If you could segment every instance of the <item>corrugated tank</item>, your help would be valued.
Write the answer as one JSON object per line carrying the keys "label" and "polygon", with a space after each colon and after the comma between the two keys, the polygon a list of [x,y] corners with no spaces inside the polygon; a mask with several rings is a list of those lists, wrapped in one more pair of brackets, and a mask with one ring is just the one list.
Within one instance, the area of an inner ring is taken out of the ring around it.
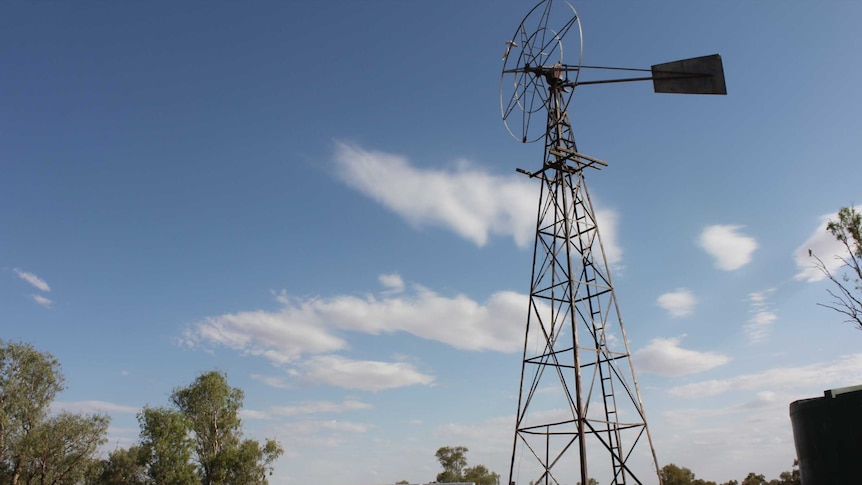
{"label": "corrugated tank", "polygon": [[802,485],[862,484],[862,385],[825,391],[823,397],[799,400],[790,404],[790,414]]}

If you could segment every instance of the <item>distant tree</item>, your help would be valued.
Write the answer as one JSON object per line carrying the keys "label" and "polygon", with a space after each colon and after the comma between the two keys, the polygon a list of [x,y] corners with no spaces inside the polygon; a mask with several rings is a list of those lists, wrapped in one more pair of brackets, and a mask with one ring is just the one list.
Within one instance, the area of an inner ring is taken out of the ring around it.
{"label": "distant tree", "polygon": [[83,482],[97,461],[95,456],[99,446],[104,443],[109,420],[106,416],[63,413],[48,418],[49,405],[63,388],[63,379],[59,363],[52,355],[35,350],[31,345],[23,343],[8,343],[0,340],[0,479],[11,484],[40,484],[71,485]]}
{"label": "distant tree", "polygon": [[741,483],[741,485],[767,485],[765,476],[761,474],[757,474],[753,472],[750,472]]}
{"label": "distant tree", "polygon": [[95,459],[100,446],[105,443],[109,419],[102,415],[80,415],[65,412],[50,417],[35,426],[28,439],[27,448],[28,461],[25,468],[25,474],[28,478],[27,483],[50,484],[79,484],[87,478],[93,465],[97,463]]}
{"label": "distant tree", "polygon": [[[497,473],[489,471],[486,466],[482,464],[464,469],[463,482],[471,482],[477,485],[496,485],[499,481],[499,476]],[[590,484],[593,485],[599,485],[597,484]]]}
{"label": "distant tree", "polygon": [[684,467],[680,467],[672,463],[666,465],[661,468],[660,473],[663,485],[692,485],[692,483],[695,479],[695,474],[689,469]]}
{"label": "distant tree", "polygon": [[196,460],[199,466],[202,485],[267,483],[266,475],[272,471],[272,464],[284,451],[273,439],[261,444],[254,440],[242,440],[242,429],[239,414],[244,396],[242,389],[229,386],[225,375],[219,372],[213,371],[199,375],[189,387],[175,389],[170,400],[191,426]]}
{"label": "distant tree", "polygon": [[166,408],[158,408],[144,407],[138,415],[138,420],[140,425],[141,451],[147,470],[148,477],[157,484],[172,485],[193,485],[200,482],[193,461],[193,443],[190,437],[189,425],[185,417],[178,411]]}
{"label": "distant tree", "polygon": [[409,485],[410,482],[406,480],[403,480],[396,482],[396,485],[402,485],[406,484]]}
{"label": "distant tree", "polygon": [[209,485],[248,485],[268,483],[266,477],[272,470],[273,463],[284,451],[274,439],[263,442],[244,438],[239,414],[244,396],[242,390],[229,386],[225,375],[214,371],[200,374],[189,386],[175,389],[170,398],[172,408],[145,408],[139,415],[141,430],[141,445],[145,455],[149,478],[159,484],[182,485],[194,484]]}
{"label": "distant tree", "polygon": [[138,446],[133,446],[128,449],[118,448],[110,453],[107,459],[101,460],[93,477],[86,483],[90,485],[151,485],[152,483],[147,475],[146,456],[142,447]]}
{"label": "distant tree", "polygon": [[774,479],[768,482],[768,485],[801,485],[801,479],[800,472],[798,468],[798,461],[794,459],[793,467],[791,471],[786,471],[781,473],[778,479]]}
{"label": "distant tree", "polygon": [[[588,478],[588,480],[587,485],[600,485],[598,481],[594,478]],[[577,482],[577,485],[581,485],[581,481]]]}
{"label": "distant tree", "polygon": [[815,266],[835,285],[837,291],[827,290],[833,300],[828,304],[818,304],[843,314],[847,321],[862,331],[862,215],[853,207],[844,207],[839,210],[837,221],[829,221],[826,228],[843,246],[846,252],[844,256],[836,256],[842,263],[843,272],[837,275],[830,271],[820,258],[815,255],[809,250],[809,255],[816,260]]}
{"label": "distant tree", "polygon": [[466,454],[468,449],[462,446],[452,447],[445,446],[438,449],[436,453],[437,459],[444,470],[437,475],[436,480],[439,483],[468,482],[472,482],[478,485],[496,485],[499,480],[499,475],[488,470],[486,466],[482,465],[478,465],[471,467],[467,467],[467,461]]}
{"label": "distant tree", "polygon": [[436,481],[440,483],[450,483],[463,481],[463,470],[467,464],[466,454],[468,449],[462,446],[453,447],[445,446],[438,449],[436,453],[436,458],[444,470],[436,476]]}
{"label": "distant tree", "polygon": [[726,482],[724,482],[721,484],[719,485],[739,485],[739,482],[736,480],[730,480]]}

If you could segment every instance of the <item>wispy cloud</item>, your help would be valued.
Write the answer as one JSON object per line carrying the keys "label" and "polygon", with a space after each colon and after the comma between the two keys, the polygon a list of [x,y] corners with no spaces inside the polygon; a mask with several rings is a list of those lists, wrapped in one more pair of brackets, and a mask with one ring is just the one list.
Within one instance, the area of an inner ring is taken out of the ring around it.
{"label": "wispy cloud", "polygon": [[776,289],[773,288],[759,292],[749,294],[752,316],[744,326],[744,329],[750,343],[756,343],[765,339],[774,322],[778,317],[771,309],[768,298]]}
{"label": "wispy cloud", "polygon": [[416,385],[431,385],[434,381],[434,377],[420,372],[411,364],[404,362],[389,362],[348,359],[337,355],[314,356],[301,364],[301,374],[303,378],[314,383],[330,385],[346,389],[377,391]]}
{"label": "wispy cloud", "polygon": [[667,311],[674,318],[687,316],[692,314],[695,306],[696,300],[691,291],[685,288],[681,288],[673,292],[665,293],[658,297],[657,301],[658,305]]}
{"label": "wispy cloud", "polygon": [[54,401],[50,407],[53,412],[65,411],[75,413],[122,413],[135,414],[140,411],[139,407],[130,406],[117,404],[109,402],[94,400],[88,401]]}
{"label": "wispy cloud", "polygon": [[668,410],[661,416],[671,425],[669,429],[654,431],[659,438],[655,446],[662,449],[665,460],[688,464],[702,476],[723,480],[729,477],[728,463],[733,463],[735,470],[767,469],[780,470],[789,468],[794,454],[793,438],[787,409],[788,403],[800,398],[810,396],[788,393],[776,393],[769,390],[746,394],[743,399],[724,406],[713,407],[717,401],[703,401],[699,403],[708,407]]}
{"label": "wispy cloud", "polygon": [[405,287],[404,281],[400,275],[396,273],[391,274],[384,274],[379,276],[379,280],[382,285],[388,290],[392,292],[397,293],[403,291]]}
{"label": "wispy cloud", "polygon": [[[284,307],[277,311],[249,311],[209,317],[186,328],[180,341],[187,346],[205,348],[224,347],[249,355],[262,357],[277,365],[287,366],[289,378],[353,389],[378,390],[411,385],[428,385],[434,382],[433,376],[420,372],[409,363],[353,360],[335,354],[348,348],[348,343],[342,336],[344,331],[371,334],[404,332],[460,349],[515,352],[523,346],[523,312],[527,305],[527,296],[509,291],[493,293],[485,302],[478,302],[464,295],[444,296],[419,285],[407,285],[399,278],[384,274],[381,278],[388,290],[362,296],[344,295],[327,298],[292,298],[283,292],[276,296]],[[254,378],[274,387],[291,387],[290,381],[283,378],[255,375]],[[393,294],[391,288],[402,287],[402,291]]]}
{"label": "wispy cloud", "polygon": [[805,242],[794,251],[793,255],[798,271],[794,279],[810,282],[820,281],[826,277],[822,271],[814,265],[816,261],[811,255],[819,257],[828,270],[834,272],[844,266],[839,256],[847,256],[846,248],[827,231],[826,226],[830,220],[838,220],[837,212],[821,216],[816,228]]}
{"label": "wispy cloud", "polygon": [[634,357],[640,370],[665,376],[673,377],[703,372],[725,364],[731,360],[729,356],[713,352],[701,352],[680,347],[681,337],[676,338],[656,338],[650,341],[647,346],[635,352]]}
{"label": "wispy cloud", "polygon": [[47,282],[36,275],[32,273],[22,271],[16,268],[14,271],[18,276],[20,278],[39,290],[45,292],[50,292],[51,290]]}
{"label": "wispy cloud", "polygon": [[291,417],[303,415],[342,413],[352,411],[373,409],[373,405],[354,399],[348,399],[341,402],[321,401],[308,401],[289,406],[275,406],[263,411],[245,410],[249,417],[255,419],[267,419],[278,416],[283,417]]}
{"label": "wispy cloud", "polygon": [[259,381],[270,387],[281,389],[290,389],[294,387],[289,383],[282,377],[278,376],[266,376],[258,374],[251,374],[250,377],[255,380]]}
{"label": "wispy cloud", "polygon": [[[383,152],[366,150],[356,145],[336,143],[335,159],[341,179],[348,185],[371,198],[417,227],[430,226],[443,227],[480,246],[484,246],[491,235],[511,236],[519,247],[527,247],[534,239],[536,209],[539,185],[522,176],[512,175],[496,175],[474,167],[464,160],[451,170],[425,169],[413,166],[406,157]],[[620,263],[622,251],[616,240],[617,214],[611,210],[595,208],[601,229],[602,240],[609,264]]]}
{"label": "wispy cloud", "polygon": [[527,296],[509,291],[496,292],[482,304],[464,295],[444,296],[419,285],[413,285],[397,296],[386,292],[361,296],[345,295],[326,298],[294,299],[282,293],[278,298],[285,306],[277,312],[257,311],[234,313],[207,318],[186,328],[182,341],[189,346],[221,346],[266,358],[277,364],[292,363],[304,355],[333,353],[347,348],[347,342],[335,333],[340,329],[371,334],[404,332],[466,350],[492,350],[515,353],[523,344],[523,314],[527,304]]}
{"label": "wispy cloud", "polygon": [[757,249],[758,245],[754,238],[744,235],[739,231],[745,226],[733,225],[713,225],[705,228],[698,241],[700,246],[709,254],[715,258],[715,266],[720,269],[730,271],[743,267],[751,261],[752,253]]}
{"label": "wispy cloud", "polygon": [[44,307],[49,308],[52,306],[53,302],[49,299],[41,295],[35,294],[31,295],[34,301],[38,304]]}
{"label": "wispy cloud", "polygon": [[432,170],[413,167],[405,157],[377,151],[368,151],[354,145],[337,142],[335,157],[343,181],[418,226],[429,225],[445,227],[480,246],[485,245],[490,234],[511,235],[520,247],[531,243],[538,186],[512,176],[498,176],[463,165],[452,171]]}
{"label": "wispy cloud", "polygon": [[862,354],[854,354],[841,357],[835,361],[796,367],[780,367],[753,374],[741,375],[724,379],[702,381],[672,388],[670,393],[677,396],[694,397],[708,397],[735,390],[769,390],[776,391],[797,389],[815,386],[825,389],[827,385],[838,387],[857,384],[856,380],[862,373]]}

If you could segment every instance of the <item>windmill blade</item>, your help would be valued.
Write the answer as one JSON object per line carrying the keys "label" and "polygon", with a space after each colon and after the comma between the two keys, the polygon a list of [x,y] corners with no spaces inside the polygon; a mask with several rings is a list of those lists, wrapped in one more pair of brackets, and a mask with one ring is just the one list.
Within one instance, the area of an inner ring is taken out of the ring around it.
{"label": "windmill blade", "polygon": [[727,94],[722,61],[719,54],[681,60],[651,66],[654,89],[656,93],[694,94],[706,94],[723,95]]}

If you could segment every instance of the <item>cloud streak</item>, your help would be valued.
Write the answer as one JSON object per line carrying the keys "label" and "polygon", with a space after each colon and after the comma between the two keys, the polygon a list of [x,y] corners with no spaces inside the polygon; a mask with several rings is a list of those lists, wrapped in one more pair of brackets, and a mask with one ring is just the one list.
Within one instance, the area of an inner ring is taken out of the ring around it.
{"label": "cloud streak", "polygon": [[[452,170],[433,170],[414,167],[405,157],[378,151],[370,151],[347,143],[336,143],[335,162],[339,168],[340,177],[344,183],[376,201],[417,227],[432,226],[448,229],[479,246],[484,246],[492,235],[511,236],[519,247],[527,247],[534,240],[536,209],[539,186],[529,179],[512,175],[500,176],[472,167],[464,161]],[[602,239],[609,265],[621,262],[622,251],[616,240],[617,214],[611,210],[594,208],[601,230]]]}
{"label": "cloud streak", "polygon": [[25,281],[37,289],[43,292],[49,292],[51,291],[50,287],[47,282],[36,275],[32,273],[22,271],[16,268],[17,269],[12,270],[17,274],[19,278]]}
{"label": "cloud streak", "polygon": [[752,316],[744,326],[744,329],[750,343],[756,343],[764,340],[768,334],[773,324],[778,318],[769,305],[768,298],[776,289],[772,288],[761,292],[757,292],[749,294]]}
{"label": "cloud streak", "polygon": [[675,387],[670,390],[671,395],[690,397],[709,397],[731,391],[778,390],[791,390],[812,387],[840,386],[856,384],[854,380],[848,381],[848,377],[853,379],[862,374],[862,354],[854,354],[841,357],[835,361],[795,367],[780,367],[753,374],[746,374],[724,379],[710,380]]}
{"label": "cloud streak", "polygon": [[733,225],[713,225],[705,228],[698,241],[699,245],[710,255],[715,259],[715,267],[727,271],[731,271],[741,268],[751,261],[752,254],[759,246],[754,238],[744,235],[739,231],[745,226]]}
{"label": "cloud streak", "polygon": [[348,399],[339,403],[330,401],[306,401],[290,406],[274,406],[264,411],[244,410],[243,412],[251,419],[269,419],[275,417],[289,417],[302,416],[316,414],[325,414],[342,413],[352,411],[373,409],[373,405],[354,399]]}
{"label": "cloud streak", "polygon": [[672,292],[662,294],[657,300],[658,305],[667,311],[671,317],[677,318],[687,316],[693,314],[696,299],[689,289],[682,288]]}
{"label": "cloud streak", "polygon": [[51,308],[53,304],[53,301],[41,295],[35,294],[31,296],[35,302],[40,305],[47,308]]}
{"label": "cloud streak", "polygon": [[[344,295],[327,298],[292,298],[282,292],[276,298],[284,306],[278,311],[249,311],[209,317],[186,328],[181,341],[185,346],[201,348],[224,347],[249,355],[262,357],[277,365],[289,367],[293,377],[350,389],[380,390],[409,385],[430,385],[434,379],[404,362],[355,361],[335,354],[348,349],[348,343],[343,336],[345,331],[375,335],[402,332],[464,350],[489,350],[514,353],[523,346],[523,315],[528,302],[525,295],[509,291],[494,292],[485,302],[478,302],[464,295],[444,296],[420,285],[407,285],[399,278],[384,274],[381,279],[385,289],[377,295],[369,294],[362,296]],[[278,378],[258,376],[254,378],[276,387],[289,387],[290,383]]]}
{"label": "cloud streak", "polygon": [[644,372],[652,373],[670,377],[674,377],[703,372],[728,363],[731,358],[722,354],[711,352],[702,352],[686,349],[680,347],[681,337],[679,338],[656,338],[650,341],[647,346],[637,351],[634,355],[638,368]]}

